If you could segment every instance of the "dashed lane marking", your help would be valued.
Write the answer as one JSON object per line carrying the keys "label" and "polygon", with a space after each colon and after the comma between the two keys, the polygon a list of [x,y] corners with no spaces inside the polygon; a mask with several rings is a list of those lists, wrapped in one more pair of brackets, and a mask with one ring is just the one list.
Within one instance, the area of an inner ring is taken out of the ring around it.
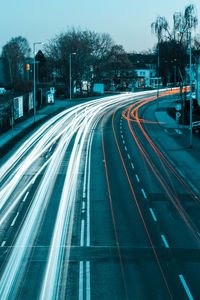
{"label": "dashed lane marking", "polygon": [[186,292],[189,299],[190,300],[194,300],[193,296],[192,295],[186,282],[182,274],[179,274],[179,277],[184,288]]}
{"label": "dashed lane marking", "polygon": [[146,193],[145,193],[144,189],[141,189],[141,191],[145,199],[147,199]]}
{"label": "dashed lane marking", "polygon": [[85,224],[85,220],[82,219],[81,224],[81,235],[80,246],[83,247],[84,245],[84,238]]}
{"label": "dashed lane marking", "polygon": [[169,245],[164,235],[162,233],[161,237],[164,243],[166,248],[169,248]]}
{"label": "dashed lane marking", "polygon": [[138,182],[140,182],[140,180],[137,174],[135,174],[135,176]]}
{"label": "dashed lane marking", "polygon": [[29,194],[29,193],[28,191],[25,195],[24,199],[23,197],[23,202],[25,202]]}
{"label": "dashed lane marking", "polygon": [[17,213],[11,224],[11,227],[13,227],[19,214],[19,212],[17,212]]}
{"label": "dashed lane marking", "polygon": [[156,222],[157,220],[156,216],[152,208],[149,208],[149,209],[154,221]]}
{"label": "dashed lane marking", "polygon": [[6,241],[3,241],[1,245],[1,247],[4,247],[6,243]]}

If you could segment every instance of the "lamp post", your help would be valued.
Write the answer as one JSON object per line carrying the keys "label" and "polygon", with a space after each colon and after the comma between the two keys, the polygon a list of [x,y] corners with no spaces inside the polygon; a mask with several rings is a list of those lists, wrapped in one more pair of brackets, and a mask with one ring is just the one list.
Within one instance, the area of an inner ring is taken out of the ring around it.
{"label": "lamp post", "polygon": [[34,92],[33,101],[34,117],[34,124],[35,126],[36,118],[36,78],[35,63],[36,63],[35,60],[35,49],[36,45],[41,44],[45,44],[42,42],[34,42],[33,45],[33,56],[34,72]]}
{"label": "lamp post", "polygon": [[71,59],[72,55],[76,55],[76,53],[70,53],[69,56],[69,79],[70,83],[69,81],[70,85],[70,101],[72,99],[72,95],[71,84]]}
{"label": "lamp post", "polygon": [[160,63],[159,52],[159,48],[158,50],[154,50],[154,54],[157,54],[157,99],[159,95],[159,71]]}
{"label": "lamp post", "polygon": [[[192,60],[191,43],[191,31],[189,31],[189,47],[190,45],[189,54],[189,69],[190,85],[190,148],[194,147],[193,146],[192,137],[192,105],[193,107],[192,102]],[[186,32],[181,30],[179,30],[181,31],[177,31],[178,34]]]}

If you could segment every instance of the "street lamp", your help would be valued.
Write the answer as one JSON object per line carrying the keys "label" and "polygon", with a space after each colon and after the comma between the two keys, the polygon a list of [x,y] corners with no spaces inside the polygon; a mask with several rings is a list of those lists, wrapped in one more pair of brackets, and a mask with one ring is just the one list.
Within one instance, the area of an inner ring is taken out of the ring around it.
{"label": "street lamp", "polygon": [[42,45],[45,43],[41,42],[34,42],[33,45],[33,56],[34,72],[34,94],[33,101],[34,117],[34,124],[35,126],[36,118],[36,78],[35,65],[36,61],[35,63],[35,49],[36,45],[42,44]]}
{"label": "street lamp", "polygon": [[72,55],[76,55],[76,53],[70,53],[69,56],[69,79],[70,83],[69,81],[70,85],[70,101],[72,98],[71,83],[71,59]]}
{"label": "street lamp", "polygon": [[[192,60],[191,43],[191,31],[189,31],[189,43],[190,47],[189,54],[189,64],[190,72],[189,70],[190,76],[190,148],[192,148],[192,105],[193,107],[192,102],[192,76],[191,78],[192,74]],[[183,33],[186,31],[180,30],[176,32],[179,33],[177,34]]]}
{"label": "street lamp", "polygon": [[157,82],[157,99],[159,95],[159,71],[160,63],[159,52],[159,48],[158,50],[154,50],[154,54],[157,54],[157,77],[158,75]]}

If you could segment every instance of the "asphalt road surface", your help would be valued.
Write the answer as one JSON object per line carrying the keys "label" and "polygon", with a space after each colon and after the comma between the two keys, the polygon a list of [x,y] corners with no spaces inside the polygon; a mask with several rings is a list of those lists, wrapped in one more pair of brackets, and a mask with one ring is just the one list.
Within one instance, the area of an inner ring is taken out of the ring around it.
{"label": "asphalt road surface", "polygon": [[[200,217],[199,198],[169,162],[156,143],[161,130],[154,117],[154,105],[158,98],[154,91],[134,94],[130,93],[98,99],[71,108],[57,115],[42,126],[13,151],[2,164],[0,174],[0,299],[77,299],[82,300],[103,299],[200,299],[199,270],[200,272]],[[166,97],[174,97],[177,90],[169,91],[162,90],[158,101],[164,101]]]}

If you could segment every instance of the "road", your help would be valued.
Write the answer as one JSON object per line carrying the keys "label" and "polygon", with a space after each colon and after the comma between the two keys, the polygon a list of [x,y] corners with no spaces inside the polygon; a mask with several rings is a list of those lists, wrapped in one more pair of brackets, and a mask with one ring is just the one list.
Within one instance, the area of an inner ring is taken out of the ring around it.
{"label": "road", "polygon": [[[1,182],[0,199],[0,299],[7,299],[146,299],[200,299],[199,279],[200,261],[199,249],[200,245],[199,198],[188,184],[172,166],[156,142],[156,136],[160,135],[161,129],[154,116],[154,108],[157,96],[153,91],[134,94],[129,93],[103,98],[78,105],[57,115],[42,126],[35,132],[2,164],[0,171]],[[174,97],[175,91],[161,91],[159,101],[164,101],[168,97]]]}

